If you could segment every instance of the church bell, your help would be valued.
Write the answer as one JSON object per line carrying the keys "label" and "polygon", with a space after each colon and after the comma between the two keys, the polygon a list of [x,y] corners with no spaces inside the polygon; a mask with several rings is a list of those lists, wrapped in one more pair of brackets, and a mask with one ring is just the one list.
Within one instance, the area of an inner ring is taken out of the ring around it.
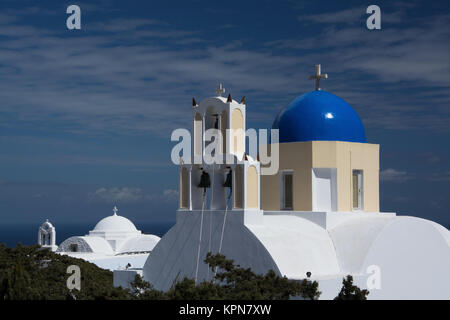
{"label": "church bell", "polygon": [[227,174],[225,182],[223,185],[223,187],[226,187],[231,189],[232,187],[232,170],[230,169]]}
{"label": "church bell", "polygon": [[211,187],[210,177],[208,173],[204,171],[203,170],[201,177],[200,182],[198,186],[200,188],[204,188],[205,191],[206,189]]}

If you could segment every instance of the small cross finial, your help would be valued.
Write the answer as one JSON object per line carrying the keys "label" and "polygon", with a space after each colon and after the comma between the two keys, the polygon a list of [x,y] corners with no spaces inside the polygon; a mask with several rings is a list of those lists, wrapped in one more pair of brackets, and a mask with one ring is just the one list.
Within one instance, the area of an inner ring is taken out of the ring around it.
{"label": "small cross finial", "polygon": [[116,206],[115,205],[113,209],[114,215],[116,215],[118,210]]}
{"label": "small cross finial", "polygon": [[321,90],[320,85],[320,79],[326,79],[328,78],[328,74],[321,74],[321,65],[319,65],[321,64],[315,65],[316,72],[315,75],[310,76],[309,79],[310,80],[315,80],[315,90]]}
{"label": "small cross finial", "polygon": [[222,96],[223,93],[225,93],[225,87],[224,89],[221,82],[218,86],[218,87],[215,91],[215,92],[218,96]]}

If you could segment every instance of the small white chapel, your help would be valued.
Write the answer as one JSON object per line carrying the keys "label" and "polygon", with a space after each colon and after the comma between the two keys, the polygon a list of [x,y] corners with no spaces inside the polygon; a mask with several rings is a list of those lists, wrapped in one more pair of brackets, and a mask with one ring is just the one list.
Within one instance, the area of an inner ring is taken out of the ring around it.
{"label": "small white chapel", "polygon": [[66,239],[58,246],[56,246],[56,228],[47,220],[39,229],[38,242],[43,248],[52,250],[60,254],[82,259],[91,262],[104,269],[115,270],[141,270],[146,260],[153,249],[160,239],[157,235],[144,234],[128,219],[117,214],[118,210],[115,206],[113,209],[113,215],[101,219],[87,235],[81,236],[73,236]]}

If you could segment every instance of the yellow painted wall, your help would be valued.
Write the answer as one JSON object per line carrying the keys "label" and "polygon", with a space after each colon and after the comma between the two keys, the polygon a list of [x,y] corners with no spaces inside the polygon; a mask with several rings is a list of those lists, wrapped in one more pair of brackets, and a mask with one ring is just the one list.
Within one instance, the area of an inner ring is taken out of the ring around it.
{"label": "yellow painted wall", "polygon": [[[280,152],[280,170],[294,170],[294,211],[312,211],[312,168],[337,168],[337,179],[338,211],[352,211],[352,170],[363,170],[363,197],[364,211],[379,211],[379,145],[375,144],[334,141],[315,141],[311,142],[303,142],[281,143],[279,148]],[[261,175],[261,210],[280,210],[280,173],[272,176]]]}
{"label": "yellow painted wall", "polygon": [[249,208],[258,208],[258,176],[256,167],[252,165],[248,167],[247,173],[246,180],[247,178],[246,195],[246,207]]}
{"label": "yellow painted wall", "polygon": [[237,154],[241,154],[245,151],[244,148],[244,138],[245,133],[243,129],[244,129],[244,121],[242,112],[238,109],[234,109],[232,112],[231,123],[231,142],[233,147],[232,148],[233,153]]}
{"label": "yellow painted wall", "polygon": [[[334,142],[336,145],[336,163],[338,184],[338,210],[343,211],[352,211],[352,170],[363,170],[363,199],[364,211],[379,211],[379,144],[340,142]],[[326,143],[316,149],[327,148]]]}
{"label": "yellow painted wall", "polygon": [[[294,207],[295,211],[312,211],[312,172],[311,168],[312,154],[312,142],[305,142],[303,143],[283,143],[279,144],[279,172],[283,170],[293,170],[293,185]],[[280,174],[278,173],[275,175],[261,175],[261,208],[264,210],[280,210],[281,201],[280,200]]]}

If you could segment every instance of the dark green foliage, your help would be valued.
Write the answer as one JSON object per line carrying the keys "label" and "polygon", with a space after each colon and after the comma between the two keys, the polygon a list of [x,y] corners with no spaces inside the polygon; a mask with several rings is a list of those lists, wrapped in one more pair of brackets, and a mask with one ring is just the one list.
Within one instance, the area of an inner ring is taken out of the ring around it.
{"label": "dark green foliage", "polygon": [[222,296],[226,299],[267,299],[271,300],[280,299],[288,299],[293,296],[298,296],[309,299],[317,299],[320,295],[317,282],[312,282],[306,279],[300,282],[288,279],[284,277],[277,276],[273,270],[264,275],[255,274],[250,268],[243,268],[234,265],[233,260],[229,260],[222,254],[213,255],[209,252],[205,261],[213,271],[218,270],[215,279],[221,283]]}
{"label": "dark green foliage", "polygon": [[[43,250],[38,246],[23,246],[19,245],[15,248],[10,248],[0,245],[0,300],[97,300],[104,299],[165,300],[169,299],[180,300],[213,300],[230,299],[234,300],[247,299],[288,299],[294,296],[298,296],[308,299],[317,299],[320,294],[318,290],[318,283],[307,280],[297,281],[278,276],[272,270],[264,275],[257,275],[247,268],[242,268],[220,254],[214,255],[208,254],[205,261],[211,269],[212,280],[203,282],[196,285],[195,280],[186,278],[174,284],[168,292],[163,292],[156,290],[138,275],[131,285],[131,289],[114,288],[112,272],[100,268],[95,265],[84,260],[54,253],[48,250]],[[66,284],[69,276],[66,272],[69,265],[76,265],[80,267],[81,273],[81,290],[68,290]]]}
{"label": "dark green foliage", "polygon": [[205,262],[209,264],[212,274],[216,273],[211,281],[205,281],[196,285],[193,279],[185,278],[181,281],[176,283],[166,294],[155,290],[149,284],[145,285],[141,278],[137,276],[132,289],[137,299],[153,299],[198,300],[205,300],[209,299],[216,300],[226,299],[233,300],[267,300],[288,299],[294,296],[299,296],[306,299],[318,299],[320,293],[318,290],[318,283],[307,280],[299,281],[290,280],[285,277],[278,277],[272,269],[266,275],[258,275],[254,273],[248,268],[244,268],[234,265],[233,261],[226,259],[224,255],[219,254],[215,255],[208,253]]}
{"label": "dark green foliage", "polygon": [[216,285],[211,282],[203,282],[196,285],[194,279],[185,278],[181,281],[176,283],[166,294],[168,299],[175,300],[217,300],[221,299],[220,292],[220,286]]}
{"label": "dark green foliage", "polygon": [[[83,260],[57,254],[47,250],[41,250],[39,246],[21,246],[20,244],[15,248],[8,248],[0,243],[0,300],[54,300],[77,299],[125,299],[130,298],[129,293],[125,290],[113,287],[112,272],[99,268],[95,265]],[[81,272],[81,291],[67,289],[66,282],[69,276],[66,272],[69,265],[79,265]]]}
{"label": "dark green foliage", "polygon": [[162,292],[154,289],[151,284],[145,281],[138,275],[136,275],[134,282],[131,283],[131,288],[129,291],[132,299],[145,300],[164,300],[168,297]]}
{"label": "dark green foliage", "polygon": [[343,285],[339,294],[338,295],[334,300],[367,300],[367,297],[370,291],[366,290],[367,289],[362,290],[353,284],[353,278],[351,275],[347,275],[347,277],[343,279]]}

